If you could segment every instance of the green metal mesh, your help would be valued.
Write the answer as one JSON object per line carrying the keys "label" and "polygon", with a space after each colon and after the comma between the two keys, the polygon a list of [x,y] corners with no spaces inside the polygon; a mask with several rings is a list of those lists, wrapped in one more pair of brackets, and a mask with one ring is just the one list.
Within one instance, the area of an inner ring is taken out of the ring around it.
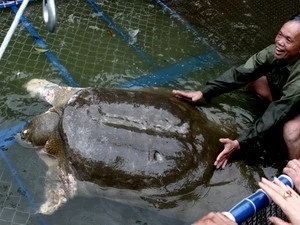
{"label": "green metal mesh", "polygon": [[299,1],[293,0],[287,2],[279,0],[271,1],[261,1],[251,0],[249,1],[235,0],[230,1],[196,0],[187,1],[183,0],[171,0],[164,1],[167,5],[178,13],[192,24],[198,28],[208,42],[213,45],[221,52],[231,60],[235,61],[242,62],[255,52],[274,42],[275,36],[283,23],[292,15],[298,12],[300,5]]}

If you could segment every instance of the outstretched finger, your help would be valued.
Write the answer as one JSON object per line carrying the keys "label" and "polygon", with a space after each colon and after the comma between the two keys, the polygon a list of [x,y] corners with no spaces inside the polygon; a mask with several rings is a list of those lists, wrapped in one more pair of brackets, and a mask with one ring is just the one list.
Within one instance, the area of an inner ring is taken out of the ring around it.
{"label": "outstretched finger", "polygon": [[279,180],[276,177],[273,182],[270,181],[264,178],[263,177],[260,183],[259,181],[259,185],[275,203],[282,209],[285,214],[286,212],[286,202],[290,200],[298,197],[297,193],[291,188],[288,186],[284,184]]}
{"label": "outstretched finger", "polygon": [[214,163],[214,164],[218,170],[220,168],[224,169],[227,164],[228,160],[227,159],[223,159],[221,160],[216,160]]}
{"label": "outstretched finger", "polygon": [[217,162],[221,161],[224,156],[225,153],[223,151],[220,153],[219,154],[216,159],[216,163]]}
{"label": "outstretched finger", "polygon": [[222,164],[221,168],[224,169],[227,164],[228,160],[229,159],[225,159],[223,163]]}
{"label": "outstretched finger", "polygon": [[228,158],[227,153],[224,149],[221,153],[220,152],[216,159],[217,164],[218,163],[223,161],[227,159]]}
{"label": "outstretched finger", "polygon": [[[259,183],[259,186],[274,200],[278,195],[283,196],[285,191],[279,186],[276,184],[264,178],[263,177]],[[283,199],[280,198],[281,202]]]}

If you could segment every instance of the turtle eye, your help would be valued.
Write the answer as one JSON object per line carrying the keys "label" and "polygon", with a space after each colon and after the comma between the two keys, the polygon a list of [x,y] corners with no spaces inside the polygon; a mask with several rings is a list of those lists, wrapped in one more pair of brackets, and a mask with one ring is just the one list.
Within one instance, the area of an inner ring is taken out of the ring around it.
{"label": "turtle eye", "polygon": [[162,163],[164,160],[162,155],[159,151],[155,150],[153,150],[149,152],[149,161],[152,162],[157,162]]}
{"label": "turtle eye", "polygon": [[26,139],[28,132],[28,130],[26,129],[24,130],[20,133],[21,140],[22,139]]}

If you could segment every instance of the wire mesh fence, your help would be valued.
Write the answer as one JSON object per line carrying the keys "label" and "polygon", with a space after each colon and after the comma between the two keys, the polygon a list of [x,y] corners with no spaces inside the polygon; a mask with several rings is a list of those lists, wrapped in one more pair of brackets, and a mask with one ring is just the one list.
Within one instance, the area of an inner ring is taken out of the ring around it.
{"label": "wire mesh fence", "polygon": [[202,1],[196,0],[189,1],[179,0],[165,0],[166,4],[199,29],[207,41],[214,46],[231,60],[235,61],[242,62],[255,52],[274,42],[275,36],[283,23],[291,16],[299,11],[300,3],[296,1],[290,1],[287,3],[279,0],[271,1],[242,1],[238,0],[228,1],[218,1],[206,0]]}

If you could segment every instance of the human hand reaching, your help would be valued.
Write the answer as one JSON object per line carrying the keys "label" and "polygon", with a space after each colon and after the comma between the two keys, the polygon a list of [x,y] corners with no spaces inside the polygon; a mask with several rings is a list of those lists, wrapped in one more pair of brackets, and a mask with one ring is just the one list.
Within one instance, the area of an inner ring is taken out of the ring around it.
{"label": "human hand reaching", "polygon": [[199,101],[203,96],[202,92],[200,91],[190,92],[186,92],[177,90],[173,90],[172,92],[174,95],[182,98],[186,98],[192,100],[194,102]]}
{"label": "human hand reaching", "polygon": [[281,208],[283,212],[287,217],[289,221],[290,222],[285,222],[285,221],[277,217],[270,217],[269,219],[272,224],[277,225],[299,225],[300,223],[300,196],[290,187],[282,183],[279,179],[275,178],[273,182],[270,181],[264,178],[263,177],[260,183],[259,181],[259,185],[266,194]]}
{"label": "human hand reaching", "polygon": [[224,148],[223,150],[218,156],[214,163],[217,169],[221,168],[223,169],[227,164],[229,158],[236,150],[240,149],[240,146],[238,141],[236,140],[232,140],[228,138],[222,138],[218,140],[223,144],[224,144]]}

